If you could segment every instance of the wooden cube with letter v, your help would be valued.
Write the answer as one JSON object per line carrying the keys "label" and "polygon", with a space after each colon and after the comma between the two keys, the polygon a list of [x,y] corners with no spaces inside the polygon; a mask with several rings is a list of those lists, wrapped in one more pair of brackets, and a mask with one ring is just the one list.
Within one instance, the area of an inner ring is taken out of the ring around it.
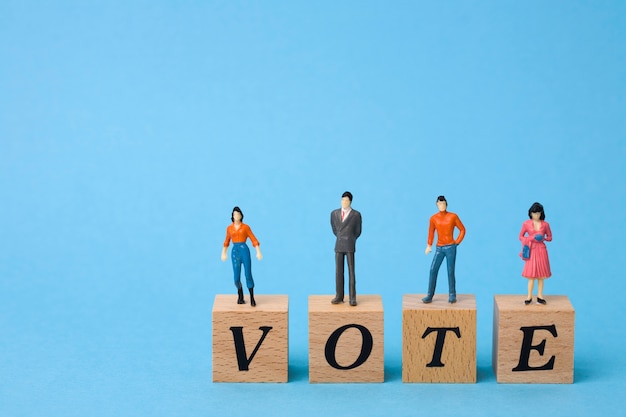
{"label": "wooden cube with letter v", "polygon": [[217,294],[215,298],[212,315],[213,337],[213,382],[288,382],[288,295],[259,295],[255,296],[257,305],[253,307],[248,304],[236,304],[237,296]]}
{"label": "wooden cube with letter v", "polygon": [[456,303],[452,304],[448,303],[448,295],[435,295],[431,303],[425,304],[421,300],[426,294],[404,294],[402,306],[402,333],[403,337],[402,370],[402,382],[441,383],[476,383],[476,303],[475,296],[470,294],[458,294]]}
{"label": "wooden cube with letter v", "polygon": [[384,314],[381,295],[357,295],[357,306],[352,306],[347,303],[333,305],[330,301],[334,296],[311,295],[309,299],[309,381],[313,383],[384,382]]}
{"label": "wooden cube with letter v", "polygon": [[547,304],[524,305],[525,295],[495,295],[494,300],[493,342],[492,361],[497,383],[573,383],[574,343],[574,329],[575,311],[567,296],[545,296]]}

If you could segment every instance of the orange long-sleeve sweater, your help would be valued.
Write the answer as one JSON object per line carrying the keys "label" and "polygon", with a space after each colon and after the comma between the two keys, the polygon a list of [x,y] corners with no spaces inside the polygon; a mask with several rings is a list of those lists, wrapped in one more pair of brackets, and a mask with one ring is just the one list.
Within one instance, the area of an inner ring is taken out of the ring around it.
{"label": "orange long-sleeve sweater", "polygon": [[[445,212],[439,212],[432,216],[431,215],[430,221],[428,239],[428,245],[433,245],[434,237],[435,229],[437,232],[437,246],[442,246],[454,244],[460,244],[464,238],[466,230],[458,216],[455,213]],[[455,227],[459,229],[459,234],[455,241],[453,235]]]}

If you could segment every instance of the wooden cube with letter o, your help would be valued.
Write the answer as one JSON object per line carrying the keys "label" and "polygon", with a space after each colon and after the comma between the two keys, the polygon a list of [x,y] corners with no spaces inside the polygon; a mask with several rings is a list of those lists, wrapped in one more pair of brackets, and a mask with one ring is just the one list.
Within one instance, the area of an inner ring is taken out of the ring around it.
{"label": "wooden cube with letter o", "polygon": [[352,306],[347,303],[334,305],[330,302],[333,296],[329,295],[311,295],[309,299],[309,379],[311,383],[336,382],[384,382],[384,314],[381,295],[357,295],[357,306]]}

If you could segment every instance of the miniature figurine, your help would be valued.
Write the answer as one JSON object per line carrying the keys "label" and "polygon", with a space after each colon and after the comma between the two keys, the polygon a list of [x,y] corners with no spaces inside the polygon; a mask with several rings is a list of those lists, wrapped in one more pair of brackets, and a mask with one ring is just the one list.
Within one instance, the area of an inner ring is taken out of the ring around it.
{"label": "miniature figurine", "polygon": [[544,241],[552,241],[552,235],[549,223],[545,221],[545,214],[543,206],[536,201],[530,208],[528,212],[530,220],[527,220],[523,223],[519,238],[523,245],[522,253],[519,254],[525,261],[522,276],[528,279],[528,295],[524,302],[527,305],[532,302],[532,294],[535,281],[538,282],[537,302],[541,304],[547,304],[543,296],[544,280],[550,277],[551,273],[547,250]]}
{"label": "miniature figurine", "polygon": [[336,237],[335,252],[336,274],[336,297],[330,302],[333,304],[343,303],[344,295],[344,259],[347,259],[349,274],[349,302],[351,306],[357,306],[356,295],[355,270],[355,249],[356,241],[361,233],[362,220],[361,215],[357,210],[351,208],[351,204],[353,197],[351,193],[347,191],[342,194],[341,204],[341,208],[332,211],[330,220],[333,233]]}
{"label": "miniature figurine", "polygon": [[[432,250],[432,246],[434,239],[434,232],[437,231],[437,238],[436,251],[430,269],[429,286],[427,296],[421,299],[425,303],[431,303],[435,292],[438,272],[444,258],[446,258],[447,264],[449,291],[449,303],[456,303],[455,272],[456,247],[461,243],[464,238],[466,230],[460,219],[456,214],[447,211],[447,201],[444,196],[438,196],[436,202],[439,212],[431,216],[430,220],[427,247],[424,254],[428,255]],[[459,229],[459,235],[455,240],[453,236],[455,227]]]}
{"label": "miniature figurine", "polygon": [[222,261],[226,261],[227,257],[227,250],[231,240],[233,243],[231,254],[234,276],[234,282],[238,290],[238,297],[237,304],[245,304],[241,280],[241,267],[243,263],[245,270],[246,283],[249,290],[251,306],[256,306],[254,295],[254,283],[251,270],[251,261],[250,252],[245,240],[250,239],[253,246],[256,250],[256,256],[258,260],[262,259],[259,243],[248,225],[242,222],[244,216],[240,208],[236,206],[232,211],[231,218],[232,224],[227,227],[225,239],[221,257]]}

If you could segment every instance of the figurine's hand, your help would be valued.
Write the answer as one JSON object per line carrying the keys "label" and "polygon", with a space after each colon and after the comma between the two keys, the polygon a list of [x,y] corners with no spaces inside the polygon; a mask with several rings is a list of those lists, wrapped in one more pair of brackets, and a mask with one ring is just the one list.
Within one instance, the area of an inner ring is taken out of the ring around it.
{"label": "figurine's hand", "polygon": [[540,242],[541,241],[543,240],[543,235],[539,234],[536,234],[534,237],[535,240]]}
{"label": "figurine's hand", "polygon": [[256,257],[258,260],[262,260],[263,257],[261,253],[257,253]]}
{"label": "figurine's hand", "polygon": [[427,245],[426,249],[425,250],[425,254],[428,255],[431,251],[432,253],[432,247],[431,245]]}
{"label": "figurine's hand", "polygon": [[222,254],[221,256],[221,260],[224,261],[228,260],[227,259],[227,255],[226,254]]}

